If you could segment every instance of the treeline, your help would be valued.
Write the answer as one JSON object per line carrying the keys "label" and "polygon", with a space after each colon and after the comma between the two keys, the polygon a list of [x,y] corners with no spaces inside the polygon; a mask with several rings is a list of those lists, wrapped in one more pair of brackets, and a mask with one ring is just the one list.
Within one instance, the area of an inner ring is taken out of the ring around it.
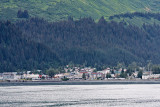
{"label": "treeline", "polygon": [[0,21],[0,72],[14,72],[18,70],[18,69],[23,70],[42,69],[48,68],[51,67],[55,67],[59,66],[61,62],[54,52],[47,47],[39,43],[36,43],[32,41],[25,39],[25,36],[27,36],[22,34],[22,33],[15,25],[8,21],[4,22]]}
{"label": "treeline", "polygon": [[111,20],[115,18],[119,18],[117,19],[124,18],[130,18],[131,19],[135,17],[142,17],[147,19],[151,19],[152,18],[156,19],[160,21],[160,13],[147,13],[149,12],[145,13],[139,12],[133,12],[135,13],[130,13],[120,14],[112,16],[109,17],[110,21]]}
{"label": "treeline", "polygon": [[160,52],[159,48],[160,36],[159,38],[160,30],[160,26],[155,24],[153,25],[146,25],[144,24],[142,28],[137,27],[132,25],[127,25],[122,22],[118,23],[113,21],[108,23],[103,16],[97,23],[91,18],[83,18],[74,21],[71,17],[67,20],[58,22],[53,22],[51,23],[39,18],[32,18],[29,20],[17,22],[16,24],[23,33],[23,34],[27,35],[26,39],[41,43],[52,49],[59,57],[63,60],[64,64],[68,64],[70,62],[77,64],[83,64],[95,66],[96,65],[114,65],[118,62],[124,62],[125,64],[129,64],[134,61],[139,62],[145,64],[146,60],[151,60],[155,63],[159,63],[160,56],[159,53]]}

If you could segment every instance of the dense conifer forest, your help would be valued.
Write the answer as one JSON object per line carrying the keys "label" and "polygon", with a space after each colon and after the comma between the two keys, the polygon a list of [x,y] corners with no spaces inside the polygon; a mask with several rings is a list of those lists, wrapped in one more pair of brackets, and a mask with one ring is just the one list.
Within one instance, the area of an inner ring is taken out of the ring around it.
{"label": "dense conifer forest", "polygon": [[42,44],[36,43],[25,38],[26,35],[23,35],[19,28],[15,26],[15,25],[8,21],[4,22],[1,21],[0,24],[0,72],[13,72],[18,70],[27,70],[38,69],[42,69],[47,68],[51,66],[53,67],[57,67],[61,62],[55,53],[49,49],[49,48]]}
{"label": "dense conifer forest", "polygon": [[12,23],[8,21],[0,22],[0,49],[1,71],[14,71],[18,69],[27,69],[25,70],[34,69],[43,69],[51,67],[57,67],[59,63],[59,65],[65,65],[71,62],[77,64],[84,64],[87,66],[106,65],[113,66],[120,62],[124,63],[127,65],[134,61],[140,63],[145,64],[147,60],[152,60],[153,63],[160,63],[160,51],[159,47],[160,41],[160,26],[155,24],[153,25],[148,25],[144,24],[141,28],[131,25],[127,25],[124,21],[119,23],[113,21],[108,23],[102,16],[97,23],[90,17],[88,18],[83,18],[74,21],[72,17],[69,17],[68,20],[57,22],[49,22],[43,19],[37,18],[32,18],[25,20],[19,21],[15,23]]}

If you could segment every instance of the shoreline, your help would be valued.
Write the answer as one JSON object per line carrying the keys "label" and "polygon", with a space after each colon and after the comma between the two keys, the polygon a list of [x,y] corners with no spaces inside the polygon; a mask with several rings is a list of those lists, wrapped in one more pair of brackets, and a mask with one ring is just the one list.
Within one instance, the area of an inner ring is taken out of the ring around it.
{"label": "shoreline", "polygon": [[154,81],[156,80],[140,80],[136,81],[138,80],[133,81],[133,80],[113,81],[105,81],[107,80],[103,81],[104,80],[100,81],[34,81],[18,82],[0,82],[0,86],[23,86],[27,85],[25,86],[30,85],[119,85],[123,84],[121,85],[125,84],[123,85],[138,84],[160,84],[160,80]]}

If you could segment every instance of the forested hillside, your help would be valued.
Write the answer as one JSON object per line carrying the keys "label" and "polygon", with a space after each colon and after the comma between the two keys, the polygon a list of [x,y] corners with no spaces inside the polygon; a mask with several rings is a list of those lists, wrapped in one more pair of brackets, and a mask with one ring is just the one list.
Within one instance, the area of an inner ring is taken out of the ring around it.
{"label": "forested hillside", "polygon": [[19,69],[23,70],[42,69],[48,68],[51,67],[55,67],[59,66],[61,62],[60,61],[56,54],[47,47],[41,44],[25,39],[26,34],[23,38],[22,32],[13,24],[10,24],[12,23],[8,21],[6,22],[0,22],[0,72],[11,72],[15,71]]}
{"label": "forested hillside", "polygon": [[143,25],[142,28],[130,25],[126,25],[126,23],[122,22],[118,23],[114,22],[109,22],[105,21],[104,17],[101,17],[97,24],[92,18],[84,18],[74,21],[71,17],[66,21],[56,22],[52,23],[48,22],[43,19],[35,18],[29,19],[31,20],[17,22],[16,24],[22,31],[24,35],[26,35],[27,39],[35,41],[43,44],[50,48],[58,54],[65,64],[67,64],[72,61],[73,63],[80,64],[86,63],[87,65],[91,65],[93,66],[97,64],[102,65],[114,65],[118,62],[124,62],[126,65],[134,61],[144,63],[148,60],[152,60],[154,64],[155,63],[159,63],[160,55],[159,56],[160,49],[159,51],[160,36],[159,38],[160,30],[160,26],[155,24],[151,26],[152,25]]}
{"label": "forested hillside", "polygon": [[131,25],[127,25],[124,21],[119,23],[113,21],[108,23],[102,16],[97,23],[91,18],[82,18],[79,20],[74,21],[72,17],[69,17],[68,20],[57,22],[49,22],[43,19],[37,18],[32,18],[27,20],[23,20],[13,24],[10,21],[0,22],[0,51],[1,71],[15,71],[18,69],[23,69],[27,70],[36,69],[46,69],[52,67],[56,67],[65,65],[71,62],[75,64],[84,64],[87,66],[103,66],[101,65],[115,66],[119,62],[123,63],[127,65],[134,61],[140,63],[145,64],[148,60],[152,60],[153,63],[159,64],[160,60],[160,47],[159,49],[160,41],[160,26],[155,24],[153,25],[148,25],[144,24],[141,28]]}

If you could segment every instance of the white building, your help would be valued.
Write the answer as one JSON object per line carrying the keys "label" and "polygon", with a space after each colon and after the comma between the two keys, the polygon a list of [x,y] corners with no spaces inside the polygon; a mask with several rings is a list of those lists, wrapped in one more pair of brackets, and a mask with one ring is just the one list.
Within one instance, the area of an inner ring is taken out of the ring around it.
{"label": "white building", "polygon": [[41,79],[39,75],[40,74],[25,74],[24,73],[23,78],[27,79],[38,80],[40,80]]}
{"label": "white building", "polygon": [[142,75],[142,79],[160,79],[160,74],[152,74],[150,75]]}
{"label": "white building", "polygon": [[135,71],[133,74],[133,75],[136,79],[138,76],[138,71]]}
{"label": "white building", "polygon": [[115,74],[111,74],[111,78],[115,78]]}
{"label": "white building", "polygon": [[150,75],[142,75],[142,79],[149,79],[150,77]]}
{"label": "white building", "polygon": [[5,72],[2,74],[3,80],[16,80],[16,76],[17,72]]}
{"label": "white building", "polygon": [[27,71],[27,74],[30,74],[31,72],[32,71]]}
{"label": "white building", "polygon": [[57,78],[61,78],[60,79],[64,78],[65,75],[63,74],[57,74],[53,77]]}
{"label": "white building", "polygon": [[110,73],[110,68],[107,68],[107,69],[100,71],[98,71],[98,73],[102,73],[105,74],[105,75]]}

